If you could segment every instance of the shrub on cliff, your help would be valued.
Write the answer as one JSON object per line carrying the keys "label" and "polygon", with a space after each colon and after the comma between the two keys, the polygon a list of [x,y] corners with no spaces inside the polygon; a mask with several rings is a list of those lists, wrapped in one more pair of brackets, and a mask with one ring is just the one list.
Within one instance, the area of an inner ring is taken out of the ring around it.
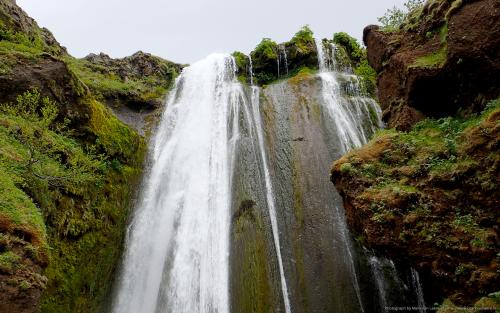
{"label": "shrub on cliff", "polygon": [[315,43],[314,34],[308,25],[305,25],[297,32],[291,40],[291,43],[295,44],[302,54],[306,54],[311,52],[311,50],[315,48]]}
{"label": "shrub on cliff", "polygon": [[410,0],[404,3],[405,10],[399,8],[395,6],[392,8],[387,10],[385,14],[377,20],[382,24],[382,29],[389,31],[394,31],[400,28],[401,25],[407,20],[410,15],[423,7],[425,0]]}
{"label": "shrub on cliff", "polygon": [[334,43],[343,47],[347,52],[349,57],[352,62],[359,63],[366,54],[364,50],[361,46],[356,39],[344,32],[339,32],[334,34],[333,41]]}
{"label": "shrub on cliff", "polygon": [[277,43],[272,40],[269,38],[263,38],[261,42],[260,42],[252,53],[252,55],[254,55],[257,57],[271,59],[275,60],[277,57]]}
{"label": "shrub on cliff", "polygon": [[362,236],[367,246],[408,266],[414,267],[426,275],[424,280],[440,291],[427,297],[432,301],[441,302],[446,297],[461,305],[470,305],[498,289],[500,261],[497,255],[499,247],[496,231],[498,227],[498,209],[500,196],[498,186],[500,101],[491,101],[483,113],[469,118],[455,117],[423,120],[406,133],[390,130],[382,130],[365,146],[348,154],[334,164],[331,175],[346,204],[348,221],[354,232]]}

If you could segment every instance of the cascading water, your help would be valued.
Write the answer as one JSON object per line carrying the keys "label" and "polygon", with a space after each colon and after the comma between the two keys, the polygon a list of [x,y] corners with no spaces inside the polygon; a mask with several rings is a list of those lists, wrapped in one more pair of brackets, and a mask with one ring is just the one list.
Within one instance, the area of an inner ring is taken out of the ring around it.
{"label": "cascading water", "polygon": [[[322,83],[322,93],[326,110],[337,126],[337,134],[344,153],[355,147],[359,147],[368,140],[368,133],[372,133],[377,129],[381,127],[380,117],[381,113],[379,108],[373,99],[362,95],[358,77],[352,74],[337,71],[338,67],[336,60],[336,49],[335,45],[331,44],[326,45],[319,40],[316,40],[316,44],[318,53],[318,58]],[[377,116],[368,120],[369,129],[366,131],[363,127],[363,118],[374,114]],[[341,82],[345,86],[344,90],[349,98],[342,95],[341,90]]]}
{"label": "cascading water", "polygon": [[[255,312],[253,301],[259,302],[260,312],[324,312],[339,311],[353,313],[365,311],[356,266],[356,256],[347,229],[340,200],[333,191],[326,175],[331,161],[352,148],[361,145],[380,124],[379,112],[375,102],[361,95],[358,80],[354,75],[336,71],[334,52],[331,47],[326,56],[321,46],[319,61],[319,92],[307,92],[319,104],[322,118],[310,119],[311,110],[302,99],[295,106],[288,102],[303,98],[285,81],[262,89],[253,85],[253,62],[249,59],[250,88],[237,82],[235,61],[230,55],[213,55],[184,69],[171,93],[159,128],[153,142],[152,167],[138,207],[128,231],[126,252],[113,306],[114,313],[210,313]],[[288,63],[285,49],[279,49],[278,70],[284,61],[286,72]],[[300,167],[308,170],[300,173]]]}
{"label": "cascading water", "polygon": [[426,311],[425,306],[426,308],[422,287],[420,281],[419,275],[417,271],[415,269],[411,268],[410,273],[411,271],[411,276],[412,286],[415,292],[417,300],[418,309],[420,313],[425,313]]}
{"label": "cascading water", "polygon": [[139,208],[129,229],[124,265],[113,310],[117,313],[138,313],[172,312],[181,313],[210,312],[229,313],[228,268],[229,240],[232,157],[238,137],[238,98],[242,90],[235,79],[235,66],[232,58],[225,55],[213,55],[185,69],[178,79],[169,100],[154,142],[153,163],[150,176]]}
{"label": "cascading water", "polygon": [[280,68],[284,63],[285,74],[287,75],[289,74],[288,67],[288,59],[286,49],[287,48],[283,45],[279,45],[278,48],[278,78],[280,75]]}
{"label": "cascading water", "polygon": [[[373,100],[360,96],[359,87],[355,85],[356,88],[351,88],[352,96],[359,98],[350,102],[342,95],[339,81],[337,76],[344,74],[339,72],[335,72],[336,67],[335,56],[335,46],[331,45],[326,45],[331,49],[326,49],[325,45],[320,41],[316,39],[316,43],[318,54],[318,60],[320,71],[319,75],[322,83],[322,95],[324,108],[327,113],[336,126],[336,133],[343,153],[360,146],[367,141],[368,137],[362,127],[363,115],[366,116],[370,109],[378,110]],[[349,237],[346,222],[340,207],[336,205],[337,216],[338,220],[336,222],[348,256],[348,260],[353,286],[361,309],[364,313],[364,310],[359,283],[356,271],[352,249],[353,249],[351,241]],[[370,129],[372,133],[378,127],[371,118],[370,121]]]}
{"label": "cascading water", "polygon": [[252,95],[251,100],[253,116],[255,120],[255,126],[259,148],[263,165],[266,190],[266,199],[270,217],[275,248],[277,256],[280,278],[282,292],[285,310],[286,313],[291,313],[291,307],[288,293],[288,289],[285,276],[282,257],[281,249],[278,226],[273,189],[265,150],[263,130],[260,111],[260,92],[258,87],[253,86],[251,87]]}

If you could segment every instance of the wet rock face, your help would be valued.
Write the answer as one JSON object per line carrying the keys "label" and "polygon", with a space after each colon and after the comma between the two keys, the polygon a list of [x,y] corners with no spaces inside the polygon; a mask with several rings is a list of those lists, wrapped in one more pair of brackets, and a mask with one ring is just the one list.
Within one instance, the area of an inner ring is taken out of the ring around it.
{"label": "wet rock face", "polygon": [[[433,1],[425,6],[416,23],[412,25],[404,25],[401,30],[393,33],[384,32],[376,26],[368,26],[364,31],[364,41],[367,47],[369,64],[378,72],[378,85],[380,104],[385,111],[384,118],[389,126],[404,130],[425,116],[440,117],[455,113],[460,109],[474,112],[482,108],[488,99],[496,98],[500,91],[498,84],[500,77],[500,39],[497,35],[500,31],[500,2],[493,0],[482,0],[478,1]],[[406,114],[404,118],[399,116],[400,111]]]}

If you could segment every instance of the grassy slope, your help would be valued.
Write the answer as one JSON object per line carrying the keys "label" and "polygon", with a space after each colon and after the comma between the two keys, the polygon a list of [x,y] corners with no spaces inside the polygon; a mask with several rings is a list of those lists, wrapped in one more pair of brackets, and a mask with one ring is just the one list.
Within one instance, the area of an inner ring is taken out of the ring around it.
{"label": "grassy slope", "polygon": [[[121,244],[130,200],[135,182],[140,174],[145,148],[144,139],[113,116],[107,108],[89,93],[80,90],[74,92],[81,95],[76,105],[88,106],[90,113],[88,125],[83,125],[87,132],[84,140],[76,138],[58,109],[59,104],[43,98],[32,91],[21,96],[17,102],[4,105],[0,111],[0,214],[0,272],[15,276],[18,270],[29,271],[31,276],[11,281],[20,290],[29,289],[35,280],[42,281],[38,286],[46,286],[42,308],[42,312],[93,312],[97,310],[105,295],[121,250]],[[47,45],[40,37],[13,31],[0,22],[0,73],[5,74],[13,70],[12,65],[19,61],[35,64],[41,55],[58,49]],[[52,108],[57,115],[54,120],[47,120],[42,113],[46,107]],[[73,58],[59,55],[60,60],[72,64]],[[41,277],[37,265],[45,269]],[[81,82],[75,81],[73,86],[80,86]],[[24,114],[26,108],[31,110],[30,114]]]}

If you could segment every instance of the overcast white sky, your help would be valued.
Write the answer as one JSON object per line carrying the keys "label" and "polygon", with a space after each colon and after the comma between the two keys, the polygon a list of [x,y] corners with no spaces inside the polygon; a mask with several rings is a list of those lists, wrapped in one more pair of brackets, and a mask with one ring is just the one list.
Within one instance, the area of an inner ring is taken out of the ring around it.
{"label": "overcast white sky", "polygon": [[386,9],[396,5],[401,7],[404,0],[208,0],[34,0],[17,0],[18,4],[42,26],[51,30],[62,45],[66,46],[71,54],[77,57],[82,57],[92,52],[97,53],[102,51],[114,57],[123,57],[140,50],[154,54],[179,63],[191,63],[213,52],[231,52],[237,50],[248,53],[266,36],[280,43],[289,40],[302,25],[309,24],[318,38],[331,37],[334,32],[345,31],[361,40],[363,27],[377,22],[377,18],[385,13]]}

